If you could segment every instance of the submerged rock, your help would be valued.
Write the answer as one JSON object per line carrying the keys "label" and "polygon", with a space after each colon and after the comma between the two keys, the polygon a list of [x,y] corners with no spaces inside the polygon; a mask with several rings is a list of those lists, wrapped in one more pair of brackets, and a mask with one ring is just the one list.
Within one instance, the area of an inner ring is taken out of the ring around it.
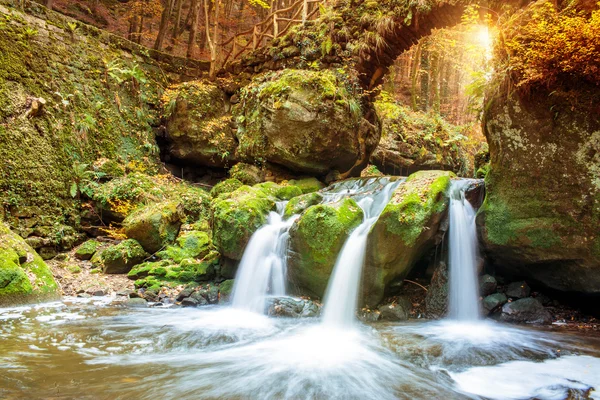
{"label": "submerged rock", "polygon": [[290,230],[290,256],[288,262],[288,270],[290,282],[296,287],[299,293],[322,298],[337,257],[350,233],[362,222],[363,214],[361,209],[353,199],[347,198],[336,203],[330,204],[321,204],[309,207],[294,224]]}
{"label": "submerged rock", "polygon": [[537,299],[529,297],[504,304],[500,318],[501,320],[506,322],[538,324],[550,324],[552,321],[552,316]]}
{"label": "submerged rock", "polygon": [[454,173],[445,171],[420,171],[410,176],[405,183],[399,185],[385,209],[371,230],[368,240],[365,268],[363,275],[363,298],[367,305],[378,304],[382,299],[386,286],[395,280],[403,279],[410,271],[421,256],[439,241],[438,232],[441,222],[447,212],[448,200],[446,193]]}
{"label": "submerged rock", "polygon": [[0,222],[0,306],[37,301],[45,301],[60,298],[57,285],[49,268],[37,253],[19,236],[8,228],[4,223]]}
{"label": "submerged rock", "polygon": [[359,164],[366,165],[370,154],[379,141],[379,131],[364,118],[359,97],[347,90],[346,79],[341,75],[328,70],[319,71],[287,69],[279,72],[268,73],[258,77],[248,86],[242,89],[241,101],[236,107],[238,129],[237,136],[239,143],[238,151],[241,158],[252,161],[260,159],[283,166],[293,171],[324,175],[333,169],[344,173]]}
{"label": "submerged rock", "polygon": [[267,307],[267,315],[271,316],[282,317],[300,318],[311,317],[316,317],[320,315],[321,306],[310,300],[301,299],[289,297],[267,298],[266,309]]}

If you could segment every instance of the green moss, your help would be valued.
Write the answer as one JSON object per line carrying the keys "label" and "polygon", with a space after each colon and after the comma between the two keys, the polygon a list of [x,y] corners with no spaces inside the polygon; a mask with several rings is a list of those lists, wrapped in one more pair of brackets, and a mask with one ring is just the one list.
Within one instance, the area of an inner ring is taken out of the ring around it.
{"label": "green moss", "polygon": [[104,273],[111,274],[128,273],[133,266],[141,263],[148,255],[137,241],[132,239],[128,239],[116,245],[111,246],[101,252],[100,257]]}
{"label": "green moss", "polygon": [[11,231],[5,224],[0,222],[0,305],[30,301],[35,299],[42,300],[60,297],[57,291],[58,287],[49,268],[35,251],[20,237]]}
{"label": "green moss", "polygon": [[238,163],[229,170],[229,176],[234,179],[238,179],[240,181],[244,184],[249,185],[254,185],[260,183],[264,180],[264,172],[260,170],[257,166],[245,163]]}
{"label": "green moss", "polygon": [[77,265],[73,264],[70,264],[65,267],[68,271],[74,274],[77,274],[81,272],[81,268]]}
{"label": "green moss", "polygon": [[216,198],[223,194],[228,194],[234,191],[244,185],[240,180],[233,178],[221,182],[214,186],[211,191],[210,194],[212,198]]}
{"label": "green moss", "polygon": [[323,295],[328,279],[338,254],[351,231],[359,225],[363,219],[363,212],[353,199],[348,199],[332,204],[321,204],[313,206],[307,209],[293,226],[290,232],[290,240],[292,251],[294,255],[291,261],[290,272],[298,284],[313,294],[319,296]]}
{"label": "green moss", "polygon": [[96,252],[101,244],[95,240],[88,240],[78,247],[75,253],[75,257],[82,260],[90,260]]}
{"label": "green moss", "polygon": [[177,246],[168,246],[166,250],[157,253],[157,256],[164,259],[170,259],[179,264],[183,259],[194,258],[202,258],[208,254],[213,247],[211,238],[206,232],[190,231],[181,234],[177,240]]}
{"label": "green moss", "polygon": [[408,178],[396,191],[380,217],[380,220],[386,221],[386,228],[389,233],[399,238],[407,245],[412,245],[427,226],[427,222],[434,214],[442,212],[447,206],[448,201],[444,195],[450,184],[450,179],[455,176],[452,172],[430,171],[419,171]]}
{"label": "green moss", "polygon": [[323,196],[318,193],[314,192],[295,197],[289,201],[286,207],[284,217],[287,218],[297,214],[301,214],[303,211],[312,206],[319,204],[323,200]]}
{"label": "green moss", "polygon": [[123,222],[125,232],[128,237],[136,239],[148,252],[153,253],[158,251],[168,244],[174,242],[179,232],[183,217],[183,213],[181,203],[173,200],[168,202],[148,205],[138,210],[127,217]]}
{"label": "green moss", "polygon": [[253,233],[266,222],[266,215],[275,208],[275,198],[270,196],[262,189],[246,186],[242,186],[231,193],[216,200],[213,205],[213,241],[220,253],[226,257],[239,260],[248,241]]}
{"label": "green moss", "polygon": [[324,188],[326,186],[316,178],[302,178],[304,179],[291,180],[287,183],[290,185],[296,186],[300,188],[303,194],[306,194],[318,191]]}
{"label": "green moss", "polygon": [[[78,226],[79,202],[70,196],[69,187],[79,178],[72,166],[77,162],[90,166],[103,159],[113,160],[123,165],[130,164],[131,169],[142,169],[152,173],[158,170],[158,152],[151,125],[156,121],[154,109],[158,102],[158,92],[166,80],[160,70],[143,65],[137,67],[145,71],[147,82],[134,91],[130,82],[119,84],[108,75],[111,60],[117,60],[122,69],[132,69],[137,61],[123,57],[123,52],[102,44],[92,36],[73,41],[70,34],[56,29],[48,30],[44,40],[22,40],[27,29],[39,28],[31,19],[19,18],[19,10],[12,8],[10,19],[0,30],[0,109],[0,192],[0,201],[7,210],[6,218],[21,234],[28,234],[28,222],[16,217],[29,212],[28,218],[39,218],[39,226],[52,227],[55,223]],[[45,112],[30,118],[25,118],[27,97],[40,97],[46,100]]]}

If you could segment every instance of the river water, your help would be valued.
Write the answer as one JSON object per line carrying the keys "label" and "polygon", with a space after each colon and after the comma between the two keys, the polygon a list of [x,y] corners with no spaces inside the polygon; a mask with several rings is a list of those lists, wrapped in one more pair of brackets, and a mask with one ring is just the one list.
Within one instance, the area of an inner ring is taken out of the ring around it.
{"label": "river water", "polygon": [[166,308],[129,309],[112,306],[109,298],[78,299],[66,298],[61,302],[0,309],[0,398],[5,399],[376,399],[530,399],[600,398],[591,388],[600,386],[600,338],[577,336],[569,333],[504,325],[486,321],[459,322],[448,321],[363,325],[340,328],[328,326],[317,319],[276,319],[239,309],[220,307],[198,309]]}

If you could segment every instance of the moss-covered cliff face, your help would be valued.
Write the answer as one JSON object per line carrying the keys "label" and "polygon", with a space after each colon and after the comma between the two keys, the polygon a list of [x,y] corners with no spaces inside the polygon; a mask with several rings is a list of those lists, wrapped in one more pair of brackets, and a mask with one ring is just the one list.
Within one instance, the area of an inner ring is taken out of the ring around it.
{"label": "moss-covered cliff face", "polygon": [[[85,178],[94,178],[86,170],[97,170],[111,175],[117,170],[153,172],[157,170],[158,153],[152,128],[158,122],[155,110],[163,86],[167,86],[167,77],[152,59],[140,53],[133,55],[110,35],[46,10],[48,19],[40,19],[7,7],[3,1],[0,5],[0,134],[0,212],[22,237],[35,236],[52,237],[54,242],[60,243],[64,225],[78,226],[78,202],[72,197],[71,187]],[[113,164],[126,167],[103,171],[103,167]]]}
{"label": "moss-covered cliff face", "polygon": [[50,300],[60,297],[56,283],[49,268],[35,251],[20,237],[9,229],[6,224],[0,221],[0,306],[33,301]]}
{"label": "moss-covered cliff face", "polygon": [[486,252],[499,269],[509,274],[531,278],[549,287],[560,290],[600,293],[600,120],[599,114],[575,108],[545,96],[530,100],[524,99],[514,92],[509,95],[493,93],[485,118],[485,131],[490,147],[491,167],[486,179],[487,196],[478,216],[478,223],[482,229],[482,237]]}

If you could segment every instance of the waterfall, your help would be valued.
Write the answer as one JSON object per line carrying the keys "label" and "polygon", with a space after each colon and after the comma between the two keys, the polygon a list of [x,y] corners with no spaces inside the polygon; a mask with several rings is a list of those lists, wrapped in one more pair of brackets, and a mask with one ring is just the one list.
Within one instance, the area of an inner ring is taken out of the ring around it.
{"label": "waterfall", "polygon": [[370,188],[370,184],[374,183],[378,184],[378,191],[374,194],[364,192],[357,197],[357,202],[364,214],[363,222],[353,231],[345,243],[338,257],[329,282],[324,300],[323,323],[330,326],[343,327],[353,324],[358,303],[358,298],[362,269],[364,263],[366,250],[368,233],[389,201],[395,189],[401,181],[392,182],[380,179],[373,179],[368,181],[366,187]]}
{"label": "waterfall", "polygon": [[472,321],[479,319],[479,301],[477,271],[477,237],[475,221],[476,212],[465,197],[465,189],[470,181],[464,180],[452,181],[450,189],[450,203],[449,212],[450,216],[449,237],[449,293],[449,318],[461,321]]}
{"label": "waterfall", "polygon": [[282,296],[286,294],[285,284],[286,280],[287,256],[290,229],[297,216],[284,220],[283,215],[286,202],[279,202],[277,206],[277,212],[271,212],[268,217],[267,223],[253,234],[245,250],[236,275],[232,295],[232,304],[234,308],[242,309],[259,313],[264,313],[266,295]]}

